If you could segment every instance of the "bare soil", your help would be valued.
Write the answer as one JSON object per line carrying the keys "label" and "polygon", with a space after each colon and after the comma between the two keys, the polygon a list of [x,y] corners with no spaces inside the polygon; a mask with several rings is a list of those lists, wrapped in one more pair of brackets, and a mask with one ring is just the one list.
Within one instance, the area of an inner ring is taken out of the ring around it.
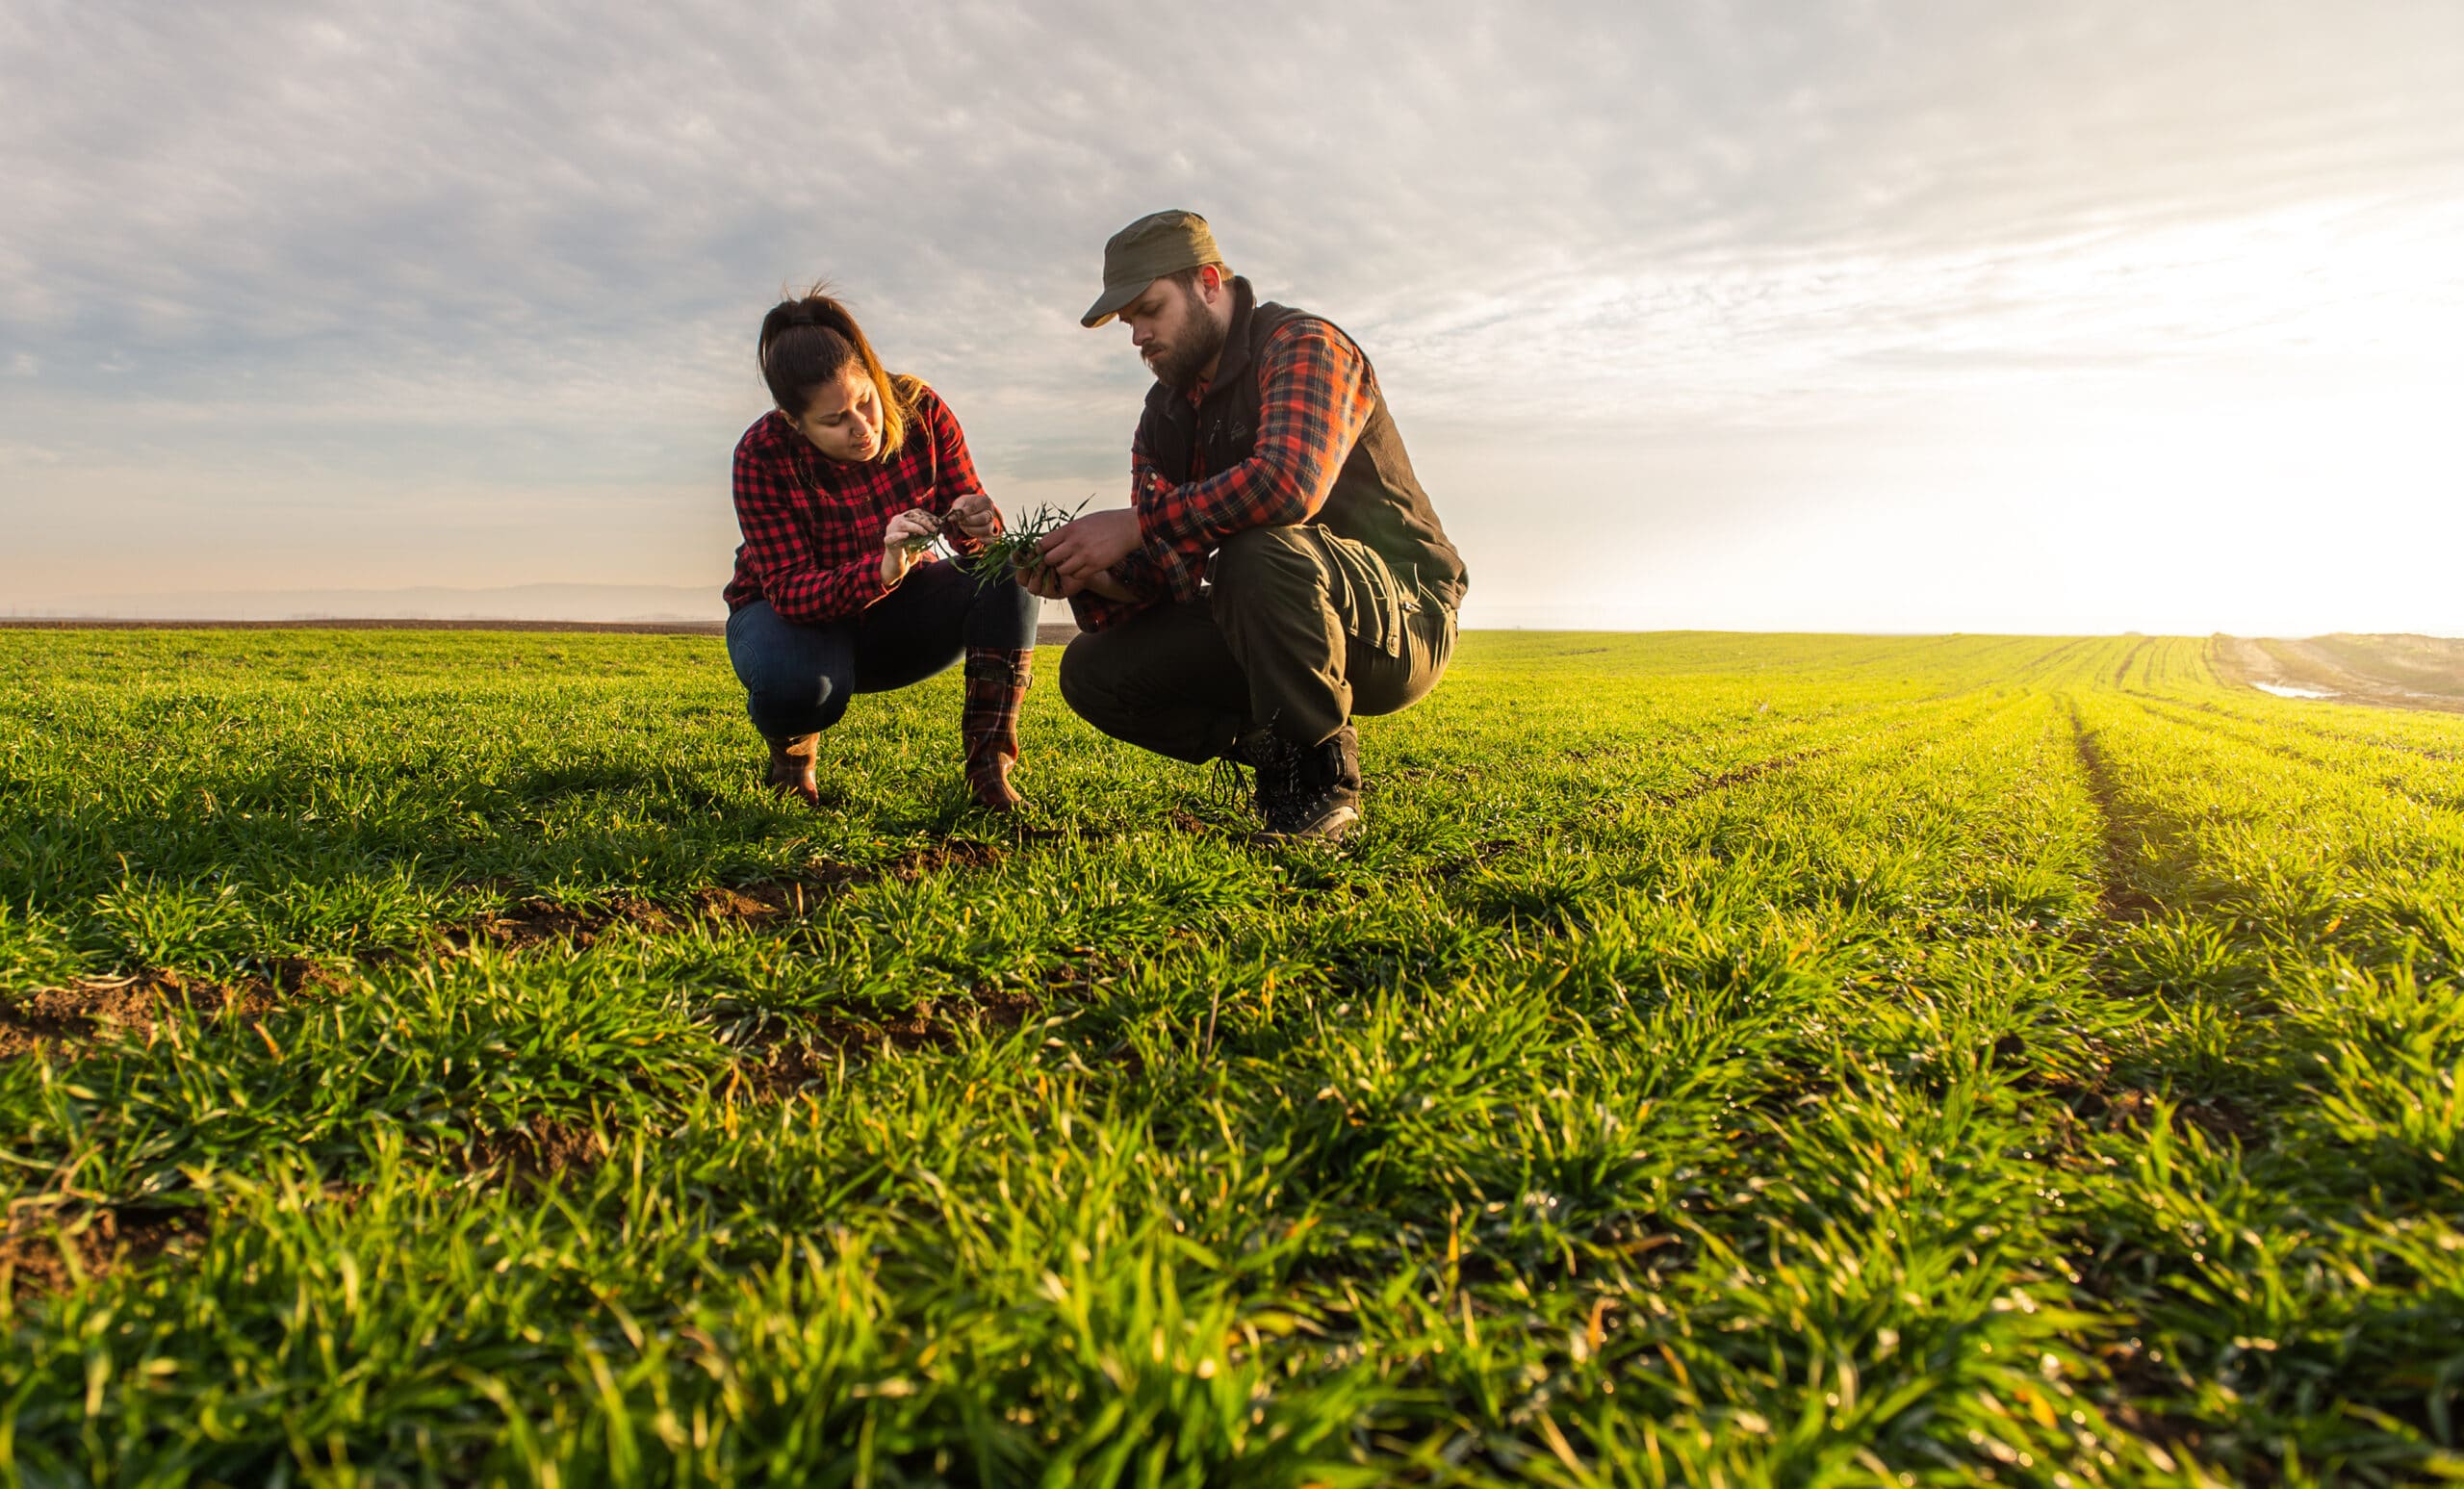
{"label": "bare soil", "polygon": [[484,916],[445,929],[440,935],[447,945],[461,950],[482,945],[518,950],[555,940],[586,948],[611,928],[627,926],[655,933],[674,931],[692,919],[757,924],[778,918],[802,916],[809,906],[836,890],[885,880],[911,883],[941,872],[987,870],[1002,861],[1006,851],[997,844],[952,838],[938,844],[911,850],[878,865],[825,864],[793,879],[705,887],[695,893],[688,909],[639,897],[622,897],[587,907],[567,906],[542,900],[519,900]]}
{"label": "bare soil", "polygon": [[0,1238],[0,1296],[13,1300],[67,1291],[79,1274],[90,1281],[120,1268],[152,1261],[191,1230],[191,1216],[174,1210],[103,1210],[61,1219],[22,1212],[13,1215]]}
{"label": "bare soil", "polygon": [[183,1005],[202,1014],[230,1010],[244,1017],[267,1014],[282,1000],[308,990],[340,985],[335,973],[304,958],[280,958],[261,973],[225,982],[190,978],[173,971],[151,969],[125,977],[72,980],[66,987],[32,988],[0,1003],[0,1059],[49,1051],[65,1053],[113,1028],[126,1029],[141,1038],[150,1038],[171,1006]]}
{"label": "bare soil", "polygon": [[2211,644],[2210,661],[2223,680],[2254,687],[2261,683],[2335,694],[2334,701],[2398,707],[2464,712],[2464,640],[2415,635],[2337,634],[2297,640],[2217,636]]}
{"label": "bare soil", "polygon": [[[881,1021],[835,1017],[805,1022],[764,1044],[765,1057],[761,1065],[743,1067],[750,1092],[757,1099],[783,1099],[816,1079],[835,1061],[884,1051],[947,1047],[968,1029],[1007,1032],[1019,1028],[1044,1005],[1040,998],[1016,989],[982,987],[963,999],[929,1000]],[[1047,992],[1067,988],[1066,980],[1050,984]]]}
{"label": "bare soil", "polygon": [[497,1168],[515,1183],[532,1183],[565,1170],[592,1166],[607,1156],[599,1135],[554,1119],[533,1117],[524,1128],[476,1140],[468,1146],[464,1159],[472,1171]]}

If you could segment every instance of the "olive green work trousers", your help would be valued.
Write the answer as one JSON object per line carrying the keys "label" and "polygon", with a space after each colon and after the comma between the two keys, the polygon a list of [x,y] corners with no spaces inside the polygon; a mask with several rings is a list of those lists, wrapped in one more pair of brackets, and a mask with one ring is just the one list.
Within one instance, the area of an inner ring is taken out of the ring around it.
{"label": "olive green work trousers", "polygon": [[1313,525],[1250,528],[1226,539],[1208,563],[1209,590],[1194,602],[1161,603],[1099,631],[1083,632],[1069,643],[1060,666],[1060,689],[1074,712],[1112,737],[1185,761],[1199,762],[1226,755],[1237,737],[1262,727],[1303,748],[1322,743],[1355,716],[1393,713],[1418,702],[1437,684],[1450,658],[1457,631],[1453,610],[1399,580],[1375,551]]}

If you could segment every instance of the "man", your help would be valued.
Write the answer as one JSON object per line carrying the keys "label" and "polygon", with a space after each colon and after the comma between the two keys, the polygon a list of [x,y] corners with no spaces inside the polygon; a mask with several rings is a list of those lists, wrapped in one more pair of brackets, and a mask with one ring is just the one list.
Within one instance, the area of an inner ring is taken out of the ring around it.
{"label": "man", "polygon": [[1169,210],[1134,221],[1106,244],[1103,292],[1081,320],[1091,329],[1119,317],[1155,377],[1132,444],[1132,507],[1079,518],[1042,541],[1046,571],[1030,588],[1070,601],[1083,630],[1063,656],[1060,688],[1075,711],[1108,734],[1191,763],[1225,757],[1255,771],[1255,804],[1270,835],[1337,840],[1359,823],[1361,780],[1352,716],[1398,712],[1435,686],[1450,655],[1467,572],[1417,480],[1370,363],[1348,335],[1324,320],[1255,298],[1248,281],[1229,274],[1202,217]]}

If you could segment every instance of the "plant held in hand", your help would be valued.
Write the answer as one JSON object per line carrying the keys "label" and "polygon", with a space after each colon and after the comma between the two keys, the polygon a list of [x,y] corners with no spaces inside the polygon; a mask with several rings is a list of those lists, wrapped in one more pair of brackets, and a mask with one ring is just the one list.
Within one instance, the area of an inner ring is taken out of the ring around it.
{"label": "plant held in hand", "polygon": [[1041,542],[1083,513],[1087,502],[1082,501],[1075,508],[1065,510],[1045,502],[988,542],[974,556],[958,560],[963,569],[977,579],[980,587],[1014,577],[1031,578],[1046,568],[1040,549]]}

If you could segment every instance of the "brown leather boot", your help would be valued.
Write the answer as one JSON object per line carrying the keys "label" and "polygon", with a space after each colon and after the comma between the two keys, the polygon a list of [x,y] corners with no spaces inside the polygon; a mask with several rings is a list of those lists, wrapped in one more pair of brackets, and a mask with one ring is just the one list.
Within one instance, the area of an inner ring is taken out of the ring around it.
{"label": "brown leather boot", "polygon": [[789,736],[766,736],[771,749],[766,782],[774,793],[782,798],[795,797],[810,807],[818,808],[820,801],[815,775],[818,733]]}
{"label": "brown leather boot", "polygon": [[967,782],[979,805],[995,812],[1015,810],[1021,800],[1007,780],[1018,755],[1016,723],[1032,676],[1033,651],[969,648],[965,656],[962,731]]}
{"label": "brown leather boot", "polygon": [[1005,812],[1016,810],[1023,800],[1009,783],[1008,775],[1015,760],[1013,757],[996,751],[969,757],[964,773],[977,804],[989,810]]}

